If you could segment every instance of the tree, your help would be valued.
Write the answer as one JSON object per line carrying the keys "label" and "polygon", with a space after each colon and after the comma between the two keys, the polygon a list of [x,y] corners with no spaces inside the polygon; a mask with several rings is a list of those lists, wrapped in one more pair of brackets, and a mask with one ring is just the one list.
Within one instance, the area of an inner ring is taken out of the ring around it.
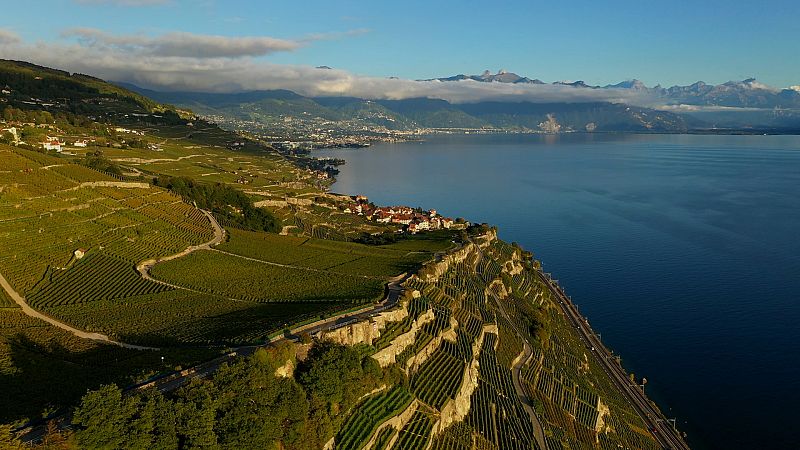
{"label": "tree", "polygon": [[282,227],[281,221],[267,210],[255,207],[251,199],[244,193],[230,186],[220,183],[212,184],[198,183],[187,177],[171,177],[161,176],[153,180],[154,185],[166,188],[188,201],[194,202],[199,208],[211,210],[217,215],[232,223],[236,224],[246,229],[258,231],[276,232],[280,231]]}
{"label": "tree", "polygon": [[77,436],[79,444],[88,448],[120,448],[128,439],[129,425],[132,418],[137,414],[135,401],[127,401],[122,399],[122,391],[116,385],[106,385],[95,391],[91,391],[83,397],[81,404],[75,411],[72,422],[80,427]]}
{"label": "tree", "polygon": [[87,153],[82,161],[83,165],[102,172],[110,173],[121,177],[122,173],[120,168],[110,160],[105,157],[102,150],[98,150],[96,151]]}
{"label": "tree", "polygon": [[14,135],[7,131],[5,132],[0,133],[0,143],[5,144],[9,144],[14,143]]}
{"label": "tree", "polygon": [[10,425],[4,424],[0,426],[0,448],[12,450],[21,450],[25,448],[21,442],[16,438]]}
{"label": "tree", "polygon": [[217,446],[218,440],[214,429],[216,412],[216,398],[218,394],[212,384],[206,381],[194,379],[188,386],[183,388],[178,392],[175,407],[177,418],[177,427],[181,448],[213,448]]}

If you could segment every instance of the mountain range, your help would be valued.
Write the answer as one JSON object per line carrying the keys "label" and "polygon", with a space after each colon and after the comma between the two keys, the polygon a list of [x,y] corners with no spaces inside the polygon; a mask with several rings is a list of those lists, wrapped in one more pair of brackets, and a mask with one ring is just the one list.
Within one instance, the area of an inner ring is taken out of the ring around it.
{"label": "mountain range", "polygon": [[[730,81],[716,85],[710,84],[700,81],[690,85],[665,88],[660,86],[648,87],[639,80],[633,79],[614,84],[599,86],[588,85],[583,81],[568,82],[558,81],[551,84],[569,86],[586,89],[621,89],[632,90],[651,95],[655,101],[670,105],[686,105],[743,108],[800,108],[800,86],[778,89],[759,82],[752,77],[741,81]],[[430,81],[436,80],[446,82],[469,80],[491,83],[536,84],[547,84],[538,79],[526,77],[502,70],[493,75],[488,70],[479,75],[461,75],[425,80]]]}
{"label": "mountain range", "polygon": [[236,93],[161,92],[144,89],[130,84],[122,84],[128,89],[159,101],[190,109],[200,114],[218,115],[241,120],[262,121],[266,118],[289,117],[301,119],[354,120],[395,130],[408,130],[422,128],[495,128],[523,131],[667,132],[686,132],[693,121],[673,112],[608,102],[558,103],[544,103],[497,101],[485,101],[473,103],[452,103],[442,99],[416,98],[396,100],[349,97],[307,97],[288,90],[271,90]]}
{"label": "mountain range", "polygon": [[[637,99],[637,105],[602,101],[556,102],[542,103],[527,101],[480,101],[469,103],[457,103],[435,98],[375,99],[352,97],[309,97],[287,90],[267,90],[232,93],[176,92],[155,91],[124,83],[118,84],[150,98],[208,115],[219,115],[234,119],[260,122],[289,117],[302,120],[353,121],[394,130],[409,130],[423,128],[495,128],[518,131],[664,132],[680,133],[697,130],[744,130],[748,132],[790,132],[800,129],[800,87],[776,89],[750,78],[716,85],[699,82],[686,86],[650,87],[636,79],[601,86],[588,84],[583,81],[559,81],[550,84],[581,90],[611,90],[634,91],[635,95],[623,95],[619,97]],[[461,75],[423,80],[447,83],[473,82],[524,85],[546,85],[542,80],[501,70],[496,73],[486,71],[479,75]]]}

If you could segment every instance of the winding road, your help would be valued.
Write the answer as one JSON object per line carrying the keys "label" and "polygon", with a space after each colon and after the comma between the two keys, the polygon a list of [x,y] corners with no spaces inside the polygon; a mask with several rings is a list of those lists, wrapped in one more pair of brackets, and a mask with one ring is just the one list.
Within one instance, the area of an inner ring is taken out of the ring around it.
{"label": "winding road", "polygon": [[59,321],[36,310],[29,306],[24,297],[17,292],[10,284],[4,276],[0,273],[0,285],[14,302],[21,308],[22,312],[29,316],[42,320],[56,327],[71,333],[80,338],[89,339],[115,345],[126,348],[140,350],[156,350],[156,348],[129,344],[113,340],[103,334],[83,331],[75,328],[65,323]]}
{"label": "winding road", "polygon": [[[9,296],[21,309],[27,315],[42,320],[56,327],[66,331],[78,337],[115,345],[125,348],[139,350],[158,350],[160,348],[136,345],[110,339],[107,335],[99,333],[83,331],[51,317],[32,308],[26,301],[25,297],[15,290],[4,276],[0,273],[0,285]],[[157,263],[174,259],[187,255],[198,250],[209,250],[223,241],[225,234],[224,229],[220,226],[211,213],[201,210],[207,217],[214,230],[214,238],[208,242],[195,246],[191,246],[179,253],[165,257],[148,260],[138,265],[136,269],[144,279],[162,284],[167,284],[149,277],[149,269]]]}
{"label": "winding road", "polygon": [[178,253],[168,256],[155,258],[144,261],[137,265],[136,269],[144,279],[150,281],[180,289],[186,289],[178,286],[174,286],[159,280],[152,278],[149,274],[149,270],[156,264],[176,259],[182,257],[199,250],[209,250],[223,242],[225,235],[225,230],[219,224],[210,212],[201,209],[200,211],[209,219],[214,231],[214,235],[213,239],[205,243],[189,247]]}
{"label": "winding road", "polygon": [[[292,329],[288,335],[279,335],[262,345],[257,345],[237,347],[231,352],[187,369],[166,374],[162,377],[125,388],[125,392],[130,393],[154,388],[163,393],[173,391],[195,378],[203,378],[211,375],[221,366],[232,362],[237,358],[253,354],[257,349],[269,346],[283,340],[298,341],[300,333],[306,332],[312,335],[319,332],[334,329],[356,321],[364,320],[377,313],[393,308],[398,302],[404,290],[402,284],[412,275],[404,273],[388,280],[384,299],[378,303],[366,306],[360,310],[346,312]],[[22,442],[28,444],[41,442],[46,433],[46,424],[41,422],[34,425],[25,426],[15,431]],[[69,414],[50,418],[55,420],[59,428],[69,428]],[[198,246],[197,250],[206,248],[203,246]],[[212,240],[208,245],[215,245]]]}

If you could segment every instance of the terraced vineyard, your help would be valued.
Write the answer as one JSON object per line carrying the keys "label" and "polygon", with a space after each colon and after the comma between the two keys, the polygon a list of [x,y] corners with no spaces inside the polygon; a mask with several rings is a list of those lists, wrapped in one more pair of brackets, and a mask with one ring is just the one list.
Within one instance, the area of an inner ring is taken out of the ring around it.
{"label": "terraced vineyard", "polygon": [[524,449],[533,448],[535,444],[532,425],[513,386],[511,372],[508,368],[501,365],[497,360],[494,347],[497,343],[497,335],[487,333],[480,356],[480,382],[472,397],[472,408],[466,423],[470,424],[486,441],[495,443],[499,448]]}
{"label": "terraced vineyard", "polygon": [[417,410],[403,429],[399,431],[399,436],[392,449],[401,450],[420,450],[425,449],[430,439],[430,433],[434,423],[432,414]]}
{"label": "terraced vineyard", "polygon": [[540,356],[541,364],[536,364],[523,374],[523,385],[539,402],[541,414],[553,445],[590,445],[595,448],[612,449],[621,445],[632,448],[657,449],[657,445],[638,416],[633,411],[625,398],[616,389],[607,377],[597,375],[604,373],[594,360],[574,351],[580,345],[572,330],[556,310],[551,310],[549,314],[553,331],[548,348],[535,345],[534,351]]}
{"label": "terraced vineyard", "polygon": [[377,394],[369,398],[360,405],[355,413],[347,419],[336,437],[336,449],[358,450],[363,447],[380,424],[403,411],[412,401],[413,397],[404,386],[398,385],[385,392]]}
{"label": "terraced vineyard", "polygon": [[[408,330],[415,312],[431,307],[436,318],[418,329],[415,341],[396,356],[397,363],[408,374],[410,391],[419,402],[419,408],[399,433],[393,448],[424,448],[443,449],[581,449],[656,448],[656,442],[596,362],[583,354],[583,345],[563,317],[542,283],[536,278],[532,262],[523,262],[519,248],[494,240],[483,244],[482,256],[476,251],[448,264],[446,270],[408,280],[405,287],[423,294],[409,303],[410,316],[402,321],[388,323],[373,345],[380,350]],[[522,367],[520,378],[523,392],[517,392],[511,367],[523,353],[525,341],[530,344],[533,354]],[[446,416],[451,417],[457,396],[466,414],[442,429],[438,421]],[[390,440],[392,431],[373,433],[377,449]],[[477,372],[477,380],[464,376],[467,363]],[[530,401],[539,422],[532,421],[524,401]],[[407,364],[424,351],[423,363]],[[468,404],[464,405],[464,395],[470,396]],[[537,423],[543,426],[537,433]]]}
{"label": "terraced vineyard", "polygon": [[465,364],[463,360],[452,354],[457,351],[453,345],[446,345],[449,341],[445,341],[442,346],[433,354],[411,379],[411,389],[420,400],[437,409],[441,409],[447,400],[453,398],[460,385]]}
{"label": "terraced vineyard", "polygon": [[411,300],[408,306],[408,315],[401,321],[388,322],[382,330],[379,338],[374,341],[372,345],[379,350],[384,348],[390,344],[393,339],[402,334],[409,332],[414,321],[428,309],[428,300],[424,297],[419,297]]}

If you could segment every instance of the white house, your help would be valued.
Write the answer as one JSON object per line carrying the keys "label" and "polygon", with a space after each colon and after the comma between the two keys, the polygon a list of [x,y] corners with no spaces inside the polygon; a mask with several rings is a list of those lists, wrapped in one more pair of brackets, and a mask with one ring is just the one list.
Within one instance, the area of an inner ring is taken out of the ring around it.
{"label": "white house", "polygon": [[49,138],[43,143],[42,142],[42,147],[46,150],[54,150],[58,152],[62,152],[62,143],[57,139],[47,137]]}

